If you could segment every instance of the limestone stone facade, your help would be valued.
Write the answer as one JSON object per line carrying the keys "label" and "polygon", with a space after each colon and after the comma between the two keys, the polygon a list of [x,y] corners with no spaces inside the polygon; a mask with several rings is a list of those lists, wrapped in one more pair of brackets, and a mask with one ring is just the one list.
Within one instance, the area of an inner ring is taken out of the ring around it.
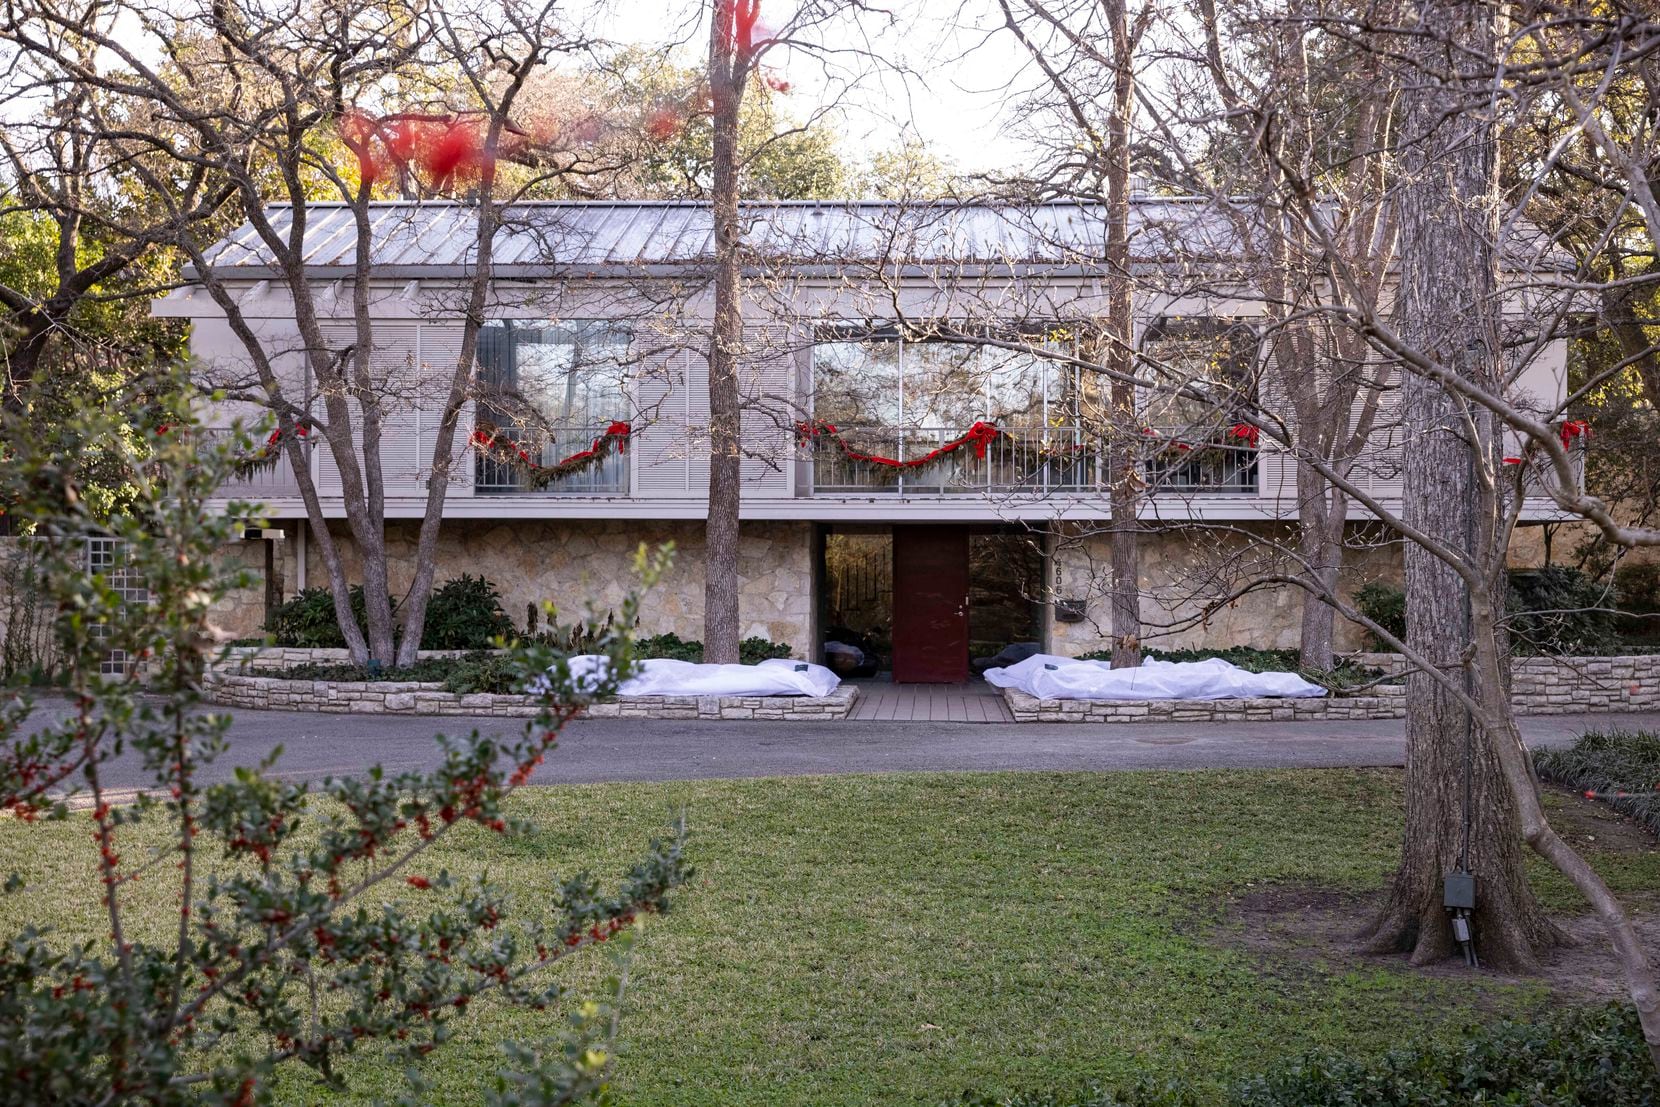
{"label": "limestone stone facade", "polygon": [[[1293,648],[1299,645],[1302,593],[1292,586],[1260,589],[1230,601],[1205,619],[1198,618],[1210,599],[1229,594],[1252,576],[1289,572],[1288,560],[1275,552],[1295,540],[1291,523],[1236,523],[1226,528],[1178,524],[1156,525],[1141,536],[1141,605],[1145,644],[1162,649],[1244,646],[1266,649]],[[1047,618],[1048,652],[1072,657],[1109,647],[1110,536],[1102,529],[1068,530],[1062,525],[1051,538],[1049,588],[1054,600],[1083,601],[1082,621],[1062,621],[1052,603]],[[1370,581],[1402,582],[1401,546],[1367,544],[1358,528],[1353,529],[1341,583],[1346,596]],[[1338,618],[1335,647],[1342,652],[1364,648],[1364,630]]]}
{"label": "limestone stone facade", "polygon": [[[704,538],[702,521],[540,520],[446,520],[440,533],[437,576],[439,582],[465,573],[487,577],[500,591],[503,607],[519,628],[527,624],[527,608],[552,600],[565,618],[579,618],[590,604],[600,613],[616,609],[634,581],[634,555],[642,543],[651,548],[672,542],[676,551],[672,567],[642,604],[639,634],[675,633],[685,639],[702,639]],[[813,528],[810,522],[745,522],[742,531],[739,562],[741,637],[758,636],[789,644],[797,656],[808,657],[816,647],[816,614],[813,583]],[[387,523],[392,595],[406,590],[413,575],[417,522],[400,520]],[[224,605],[217,623],[233,637],[257,636],[263,623],[263,594],[257,586]],[[282,572],[284,597],[292,595],[298,586],[294,568],[295,528],[290,523]],[[359,580],[359,558],[343,523],[334,530],[350,578]],[[307,585],[322,586],[328,580],[315,540],[307,543]],[[244,543],[230,553],[237,558],[263,557],[257,543]]]}

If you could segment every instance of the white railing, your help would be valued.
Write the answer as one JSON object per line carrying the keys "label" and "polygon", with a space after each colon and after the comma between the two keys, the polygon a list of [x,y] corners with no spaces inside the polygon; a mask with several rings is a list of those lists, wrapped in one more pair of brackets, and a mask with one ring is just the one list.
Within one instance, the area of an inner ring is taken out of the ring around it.
{"label": "white railing", "polygon": [[[918,468],[893,467],[851,457],[829,436],[818,436],[810,448],[811,488],[817,494],[943,495],[994,492],[1104,492],[1107,487],[1104,452],[1098,439],[1083,428],[1068,426],[1002,432],[988,442],[981,458],[971,442]],[[1172,442],[1161,447],[1148,442],[1140,452],[1156,451],[1142,462],[1142,474],[1154,491],[1178,493],[1256,494],[1258,487],[1257,450],[1241,445],[1204,445],[1184,449]],[[919,459],[962,436],[961,428],[838,427],[842,442],[859,453],[901,461]]]}
{"label": "white railing", "polygon": [[[479,450],[476,461],[475,495],[627,495],[629,491],[629,460],[617,442],[610,442],[609,452],[586,467],[538,487],[525,466],[505,460],[499,454]],[[566,425],[537,433],[535,438],[542,445],[526,447],[533,464],[547,466],[592,447],[594,442],[605,434],[608,423]],[[520,442],[528,440],[523,432],[507,429],[496,432],[494,439],[502,451],[516,450]]]}

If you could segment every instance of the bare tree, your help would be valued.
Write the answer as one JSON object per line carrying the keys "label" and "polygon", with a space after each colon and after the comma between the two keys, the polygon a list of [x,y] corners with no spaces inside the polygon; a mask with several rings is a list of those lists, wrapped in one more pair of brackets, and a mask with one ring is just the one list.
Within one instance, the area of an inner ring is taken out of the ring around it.
{"label": "bare tree", "polygon": [[[5,402],[12,411],[56,350],[56,364],[66,371],[75,355],[94,359],[99,370],[116,369],[111,360],[142,354],[139,335],[112,335],[111,313],[129,314],[127,305],[142,307],[168,286],[172,268],[161,262],[167,244],[189,228],[218,222],[232,189],[206,166],[193,166],[176,178],[165,199],[144,195],[128,164],[135,151],[98,124],[103,114],[96,88],[56,81],[57,68],[23,52],[8,66],[0,88],[15,114],[0,133],[0,226],[17,253],[9,272],[0,272],[0,350]],[[76,28],[46,26],[39,31],[66,55],[84,57],[88,49]],[[107,360],[95,357],[111,338],[124,347]],[[138,328],[131,319],[122,321],[130,331]]]}
{"label": "bare tree", "polygon": [[713,133],[713,174],[711,208],[714,237],[714,303],[708,357],[710,459],[704,576],[705,661],[721,665],[738,662],[740,582],[738,576],[741,507],[742,411],[737,364],[743,341],[743,311],[740,286],[742,228],[739,219],[739,120],[744,93],[759,55],[756,38],[759,0],[712,0],[708,64]]}
{"label": "bare tree", "polygon": [[[1464,4],[1420,4],[1418,26],[1429,31],[1419,73],[1405,89],[1403,179],[1397,194],[1404,241],[1396,315],[1401,336],[1462,375],[1497,391],[1503,374],[1498,259],[1499,199],[1496,119],[1479,104],[1460,112],[1468,66],[1455,63],[1440,81],[1443,43],[1456,46],[1478,71],[1490,68],[1499,33],[1494,10]],[[1545,918],[1523,875],[1517,801],[1505,785],[1496,751],[1476,737],[1473,717],[1423,672],[1409,678],[1407,718],[1408,818],[1401,863],[1384,909],[1369,937],[1376,949],[1411,949],[1415,963],[1441,960],[1459,947],[1442,882],[1450,874],[1483,873],[1482,894],[1474,912],[1481,929],[1484,960],[1496,965],[1529,968],[1561,935]],[[1494,550],[1502,549],[1503,489],[1481,476],[1501,474],[1502,443],[1493,414],[1471,410],[1434,382],[1409,373],[1403,381],[1407,450],[1402,515],[1403,524],[1452,556],[1415,543],[1406,547],[1407,643],[1444,672],[1459,669],[1478,605],[1494,619],[1503,617],[1504,570],[1491,571]],[[1472,666],[1464,672],[1472,697],[1495,702],[1508,698],[1508,677],[1497,659],[1491,670]],[[1489,569],[1472,583],[1458,572],[1454,560]],[[1496,659],[1504,649],[1497,640],[1489,643]]]}
{"label": "bare tree", "polygon": [[[1314,189],[1333,216],[1341,263],[1376,296],[1390,272],[1397,234],[1381,155],[1390,145],[1395,113],[1392,73],[1372,52],[1315,39],[1314,8],[1301,0],[1259,7],[1235,5],[1226,26],[1213,0],[1197,0],[1196,22],[1203,35],[1192,55],[1220,109],[1211,119],[1226,125],[1220,142],[1211,134],[1206,157],[1183,159],[1179,143],[1170,143],[1174,158],[1186,161],[1184,177],[1228,215],[1240,242],[1240,262],[1260,297],[1270,387],[1278,390],[1297,426],[1300,445],[1342,473],[1351,473],[1370,442],[1386,392],[1382,366],[1361,337],[1314,314],[1324,293],[1320,273],[1325,248],[1279,200],[1289,182]],[[1301,659],[1304,668],[1329,671],[1334,665],[1336,611],[1318,596],[1339,589],[1349,498],[1305,461],[1297,465],[1299,554],[1317,585],[1302,592]],[[1393,4],[1364,4],[1372,18],[1389,18]],[[1346,99],[1347,88],[1369,90],[1360,100]]]}
{"label": "bare tree", "polygon": [[[744,316],[744,268],[767,262],[746,249],[740,205],[746,168],[792,134],[803,133],[829,109],[823,104],[807,121],[765,137],[745,150],[741,127],[746,93],[757,79],[766,81],[774,92],[788,90],[788,81],[762,71],[762,58],[770,52],[796,51],[823,59],[833,52],[812,34],[840,15],[866,11],[861,0],[822,0],[798,5],[784,24],[768,28],[762,21],[760,0],[709,0],[709,37],[707,67],[713,145],[710,196],[713,236],[713,311],[708,352],[709,442],[710,455],[704,572],[704,657],[710,664],[738,662],[740,625],[738,556],[741,531],[742,465],[746,452],[742,429],[745,401],[740,384],[740,364],[746,355]],[[764,457],[763,464],[780,464],[780,458]]]}
{"label": "bare tree", "polygon": [[[525,83],[555,56],[583,54],[592,43],[560,18],[553,2],[411,11],[364,1],[336,11],[318,25],[287,11],[212,3],[190,18],[151,20],[137,3],[68,10],[49,0],[11,0],[0,32],[62,85],[89,90],[96,132],[132,151],[134,172],[157,196],[176,197],[176,174],[223,180],[248,227],[249,249],[210,250],[213,239],[175,213],[173,239],[244,349],[250,375],[229,383],[231,396],[269,410],[306,508],[352,658],[408,665],[419,647],[449,475],[458,458],[456,426],[471,391],[476,348],[492,274],[492,248],[512,200],[581,167],[582,160],[557,127],[530,137],[514,121]],[[376,361],[376,312],[370,296],[378,227],[370,209],[395,136],[362,121],[393,115],[437,124],[431,145],[414,135],[428,193],[466,194],[472,268],[449,307],[462,317],[455,346],[393,380]],[[416,388],[437,406],[425,507],[417,542],[415,578],[394,619],[389,589],[382,440],[387,421]],[[310,229],[319,197],[332,197],[351,214],[351,339],[342,344],[325,329],[339,285],[327,290],[312,278]],[[307,444],[320,437],[340,473],[347,528],[360,562],[367,627],[359,628],[351,610],[347,569],[310,472]],[[297,341],[266,333],[243,307],[238,286],[250,255],[291,302]],[[281,362],[297,352],[304,369],[298,375]],[[505,174],[500,161],[511,152],[518,171]],[[135,41],[130,26],[143,27],[146,41]]]}
{"label": "bare tree", "polygon": [[1039,100],[1049,104],[1076,129],[1082,141],[1061,144],[1064,152],[1042,177],[1021,184],[1036,194],[1103,202],[1106,234],[1098,265],[1108,288],[1104,312],[1091,331],[1101,347],[1098,356],[1107,368],[1107,411],[1103,426],[1111,503],[1111,579],[1109,597],[1113,666],[1135,667],[1141,659],[1140,508],[1143,488],[1136,456],[1140,425],[1133,371],[1136,345],[1134,283],[1131,273],[1131,202],[1132,132],[1136,103],[1137,50],[1155,15],[1155,5],[1145,3],[1133,15],[1125,0],[1109,0],[1101,5],[1037,0],[997,0],[1007,29],[1021,44],[1044,80]]}

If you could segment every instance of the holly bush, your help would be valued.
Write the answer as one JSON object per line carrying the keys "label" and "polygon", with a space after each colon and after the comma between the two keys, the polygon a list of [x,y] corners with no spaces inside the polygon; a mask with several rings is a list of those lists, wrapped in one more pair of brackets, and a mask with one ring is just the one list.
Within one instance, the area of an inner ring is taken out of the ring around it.
{"label": "holly bush", "polygon": [[[202,709],[201,674],[217,655],[209,610],[242,579],[215,558],[255,505],[210,509],[207,498],[255,444],[251,435],[213,446],[191,434],[191,398],[177,392],[164,404],[114,396],[105,410],[85,413],[53,443],[1,424],[0,492],[41,550],[33,583],[50,602],[67,678],[67,706],[37,718],[23,690],[0,695],[0,805],[21,821],[82,820],[103,889],[104,939],[75,945],[36,925],[0,937],[0,1104],[255,1104],[269,1102],[277,1068],[304,1065],[329,1090],[348,1086],[357,1053],[394,1051],[408,1060],[408,1103],[424,1102],[425,1070],[481,997],[538,1010],[565,1009],[544,1041],[504,1044],[503,1074],[480,1097],[493,1104],[566,1104],[603,1092],[611,1066],[632,923],[664,908],[687,875],[679,830],[650,843],[616,888],[603,889],[584,873],[554,882],[542,902],[515,905],[486,880],[462,882],[422,865],[431,847],[467,823],[509,836],[525,830],[507,802],[553,748],[562,724],[628,674],[634,658],[627,633],[593,634],[611,661],[608,679],[577,687],[563,656],[542,645],[512,656],[525,675],[547,673],[540,712],[517,737],[439,738],[442,764],[431,772],[366,772],[313,785],[271,778],[267,763],[210,783],[206,769],[227,753],[227,716]],[[87,510],[81,458],[122,451],[136,492],[128,512],[105,520]],[[555,967],[601,946],[618,962],[607,987],[586,1002],[568,998]],[[159,930],[130,916],[131,884],[177,873],[176,917]],[[111,792],[109,764],[119,755],[148,779],[137,800]],[[29,915],[30,887],[15,874],[3,884],[14,917]],[[115,540],[117,559],[92,571],[86,553],[90,539]],[[166,826],[165,847],[141,846],[131,830],[141,822]],[[142,662],[143,681],[107,671],[122,656]],[[661,568],[641,552],[640,566],[647,585]],[[636,600],[628,599],[620,626],[633,626]],[[127,586],[137,579],[148,589],[145,603]]]}

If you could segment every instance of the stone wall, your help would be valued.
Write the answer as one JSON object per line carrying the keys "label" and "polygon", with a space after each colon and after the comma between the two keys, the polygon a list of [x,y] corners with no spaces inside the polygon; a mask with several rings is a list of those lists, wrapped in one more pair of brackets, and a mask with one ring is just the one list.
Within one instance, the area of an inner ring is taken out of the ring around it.
{"label": "stone wall", "polygon": [[[226,567],[248,571],[252,579],[248,587],[232,590],[212,611],[212,624],[227,638],[258,637],[262,632],[266,618],[264,576],[266,539],[234,541],[218,551],[222,562]],[[294,527],[290,523],[285,529],[285,540],[273,542],[276,568],[282,599],[290,598],[294,590]]]}
{"label": "stone wall", "polygon": [[[601,613],[615,609],[634,580],[633,559],[641,542],[651,548],[672,541],[676,551],[673,566],[643,603],[639,634],[675,633],[685,639],[702,639],[704,530],[702,521],[516,520],[446,520],[440,533],[436,579],[439,583],[464,573],[484,576],[499,588],[504,609],[521,630],[527,623],[527,606],[553,601],[566,619],[580,618],[590,603]],[[811,657],[816,644],[811,522],[745,522],[742,529],[739,561],[741,637],[757,636],[788,643],[798,657]],[[396,519],[386,524],[392,595],[406,591],[413,576],[417,521]],[[256,636],[263,624],[263,592],[257,585],[216,612],[218,624],[232,637]],[[360,562],[343,521],[332,528],[350,579],[360,580]],[[281,547],[289,556],[280,568],[285,599],[296,590],[293,523]],[[307,585],[326,586],[327,575],[314,539],[307,543]],[[254,565],[263,565],[259,543],[249,542],[227,552]]]}
{"label": "stone wall", "polygon": [[[643,603],[638,633],[643,636],[671,632],[688,639],[702,639],[704,530],[702,521],[519,520],[449,520],[440,531],[437,581],[467,573],[486,576],[500,590],[504,608],[517,626],[525,626],[528,605],[552,600],[567,619],[579,617],[590,603],[602,612],[616,608],[634,581],[633,560],[640,545],[675,544],[674,565]],[[739,557],[741,637],[758,636],[788,643],[799,657],[811,656],[815,626],[811,581],[813,552],[811,524],[803,522],[745,522],[742,529]],[[394,596],[408,587],[413,571],[416,521],[388,522],[387,536]],[[344,533],[337,535],[350,574],[357,579],[357,556]],[[326,580],[314,543],[309,546],[311,581]]]}
{"label": "stone wall", "polygon": [[[1526,715],[1627,712],[1660,710],[1660,655],[1622,655],[1603,657],[1517,657],[1512,659],[1512,704],[1518,713]],[[1393,674],[1405,672],[1407,667],[1401,655],[1389,653],[1362,653],[1355,656],[1359,662]]]}
{"label": "stone wall", "polygon": [[[1291,571],[1287,559],[1272,548],[1295,542],[1295,526],[1285,523],[1238,523],[1225,526],[1175,523],[1156,526],[1141,537],[1141,605],[1145,644],[1160,649],[1242,646],[1269,649],[1299,646],[1302,592],[1291,586],[1261,589],[1231,601],[1202,622],[1196,618],[1208,600],[1229,594],[1247,580]],[[1053,537],[1049,584],[1056,599],[1085,601],[1085,619],[1080,622],[1060,622],[1049,609],[1050,653],[1072,656],[1109,647],[1110,536],[1096,527],[1085,531],[1059,529]],[[1351,528],[1351,547],[1346,553],[1341,589],[1346,596],[1373,580],[1402,581],[1401,546],[1365,544],[1358,528]],[[1338,618],[1335,645],[1340,650],[1360,649],[1365,643],[1365,631]]]}
{"label": "stone wall", "polygon": [[[1041,700],[1014,689],[1004,689],[1004,696],[1017,722],[1299,721],[1402,718],[1405,712],[1406,685],[1380,685],[1361,696],[1332,696],[1309,699],[1231,699],[1208,701],[1111,701]],[[1660,654],[1604,657],[1523,657],[1512,660],[1512,705],[1520,715],[1594,714],[1660,710]],[[1355,660],[1393,675],[1407,671],[1403,659],[1397,654],[1359,653]]]}
{"label": "stone wall", "polygon": [[1046,722],[1135,723],[1194,722],[1250,722],[1391,719],[1404,717],[1405,693],[1404,686],[1380,686],[1365,696],[1306,698],[1255,698],[1208,700],[1107,701],[1099,700],[1042,700],[1013,688],[1003,689],[1003,695],[1017,723]]}
{"label": "stone wall", "polygon": [[[350,663],[349,651],[343,648],[235,646],[227,650],[223,669],[228,672],[248,674],[270,673],[305,664],[342,665]],[[418,652],[418,659],[458,657],[468,652],[459,650],[423,650]]]}
{"label": "stone wall", "polygon": [[[205,696],[212,703],[249,709],[335,713],[529,718],[537,715],[540,701],[527,695],[482,693],[460,694],[446,691],[441,683],[384,681],[376,682],[343,682],[296,680],[215,670],[207,678]],[[628,697],[591,705],[584,713],[591,718],[633,718],[748,720],[821,720],[846,718],[859,694],[856,685],[843,684],[827,697],[757,696],[660,696]]]}

